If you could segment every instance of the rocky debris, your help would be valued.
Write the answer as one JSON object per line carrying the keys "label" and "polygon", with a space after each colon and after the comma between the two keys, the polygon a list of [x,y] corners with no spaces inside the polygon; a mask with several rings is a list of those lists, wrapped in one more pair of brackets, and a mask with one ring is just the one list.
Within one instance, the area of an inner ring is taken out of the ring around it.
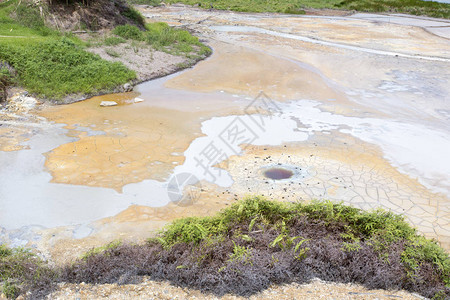
{"label": "rocky debris", "polygon": [[100,106],[105,107],[115,106],[118,105],[117,102],[113,101],[102,101],[100,104]]}
{"label": "rocky debris", "polygon": [[129,92],[133,90],[133,86],[129,83],[125,83],[123,86],[123,90],[126,92]]}
{"label": "rocky debris", "polygon": [[10,98],[8,99],[6,104],[5,106],[8,111],[13,112],[22,112],[26,113],[30,110],[35,108],[39,103],[36,98],[28,96],[28,92],[20,92],[15,94]]}
{"label": "rocky debris", "polygon": [[[50,299],[126,299],[231,299],[246,299],[243,297],[228,295],[220,298],[216,296],[188,288],[183,288],[174,286],[167,282],[161,282],[153,281],[148,278],[144,278],[142,282],[138,284],[129,284],[125,285],[111,284],[94,285],[85,283],[75,284],[63,283],[59,284],[57,290],[47,297]],[[409,300],[426,299],[421,296],[403,291],[370,290],[359,285],[327,282],[316,279],[309,283],[300,285],[296,283],[272,286],[266,290],[247,298],[252,300],[261,299],[351,299],[407,299]]]}

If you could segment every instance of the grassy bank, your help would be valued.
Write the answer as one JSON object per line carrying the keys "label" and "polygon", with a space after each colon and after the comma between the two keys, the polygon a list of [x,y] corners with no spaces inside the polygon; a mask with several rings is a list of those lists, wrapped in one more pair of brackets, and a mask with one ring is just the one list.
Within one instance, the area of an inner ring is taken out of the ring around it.
{"label": "grassy bank", "polygon": [[[37,6],[26,1],[11,0],[0,3],[0,53],[1,81],[7,83],[21,86],[40,98],[62,99],[68,95],[76,95],[80,97],[113,91],[123,84],[137,79],[136,72],[127,68],[120,62],[110,62],[93,53],[87,52],[86,48],[93,45],[89,42],[83,41],[73,35],[56,31],[46,26]],[[130,43],[130,52],[137,47],[133,43],[138,41],[146,44],[153,49],[165,51],[172,54],[186,56],[194,62],[208,55],[211,51],[186,31],[170,28],[167,24],[159,23],[145,26],[122,25],[117,27],[106,39],[97,39],[97,45],[102,44],[108,46],[120,43]],[[143,18],[135,9],[123,10],[127,17],[141,24]],[[7,65],[13,72],[8,71],[1,65]],[[111,56],[115,55],[111,50]]]}
{"label": "grassy bank", "polygon": [[[294,204],[269,201],[257,197],[239,202],[213,217],[181,219],[172,223],[155,238],[150,239],[145,245],[114,243],[92,250],[70,265],[59,269],[47,269],[41,261],[33,261],[34,257],[23,259],[14,259],[17,254],[4,247],[0,268],[1,274],[12,274],[2,278],[4,292],[11,296],[28,290],[37,295],[48,293],[56,282],[79,283],[83,282],[96,284],[111,283],[125,284],[138,282],[141,276],[148,276],[154,280],[167,280],[176,285],[193,288],[217,295],[229,293],[246,296],[257,293],[273,284],[297,282],[302,283],[316,277],[326,281],[359,283],[369,288],[384,289],[402,289],[437,299],[448,299],[450,295],[450,259],[448,254],[434,242],[421,236],[399,216],[382,210],[367,212],[344,205],[327,202],[314,202],[310,204]],[[41,270],[38,277],[30,273],[17,272],[11,273],[9,269],[20,270],[28,263],[32,265],[31,270]]]}
{"label": "grassy bank", "polygon": [[65,35],[55,30],[46,27],[36,7],[24,1],[11,0],[0,4],[0,60],[5,61],[14,68],[15,72],[14,80],[16,84],[22,86],[37,96],[58,99],[70,94],[94,94],[100,91],[113,90],[116,86],[127,82],[135,78],[135,73],[120,64],[106,61],[95,55],[86,52],[82,41],[71,35]]}
{"label": "grassy bank", "polygon": [[[305,12],[304,10],[309,8],[322,9],[330,9],[353,10],[364,12],[376,12],[403,13],[450,19],[450,4],[441,3],[429,1],[413,0],[211,0],[167,0],[166,3],[182,3],[190,5],[198,5],[203,8],[208,9],[212,8],[222,10],[229,10],[243,12],[273,12],[278,13],[301,14]],[[157,5],[161,1],[157,0],[128,0],[131,2],[137,4]]]}

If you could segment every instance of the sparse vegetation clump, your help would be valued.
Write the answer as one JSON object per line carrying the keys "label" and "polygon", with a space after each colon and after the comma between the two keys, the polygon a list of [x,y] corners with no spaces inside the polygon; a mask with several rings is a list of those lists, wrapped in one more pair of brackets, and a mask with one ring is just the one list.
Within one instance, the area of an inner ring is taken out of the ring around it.
{"label": "sparse vegetation clump", "polygon": [[[144,245],[135,245],[116,242],[92,250],[72,264],[52,272],[59,275],[52,282],[91,283],[95,284],[112,283],[125,284],[138,282],[142,276],[148,276],[154,280],[167,280],[176,285],[193,288],[218,295],[229,293],[246,296],[256,293],[274,284],[297,282],[302,283],[315,278],[330,281],[359,283],[369,288],[384,289],[403,289],[436,299],[448,299],[450,295],[450,257],[435,241],[429,240],[418,234],[402,217],[383,210],[367,212],[346,205],[329,202],[315,202],[308,204],[272,202],[255,196],[237,203],[213,217],[187,218],[175,221]],[[41,287],[40,282],[34,285],[23,284],[33,292],[34,286]],[[8,277],[2,277],[3,282],[9,281]]]}

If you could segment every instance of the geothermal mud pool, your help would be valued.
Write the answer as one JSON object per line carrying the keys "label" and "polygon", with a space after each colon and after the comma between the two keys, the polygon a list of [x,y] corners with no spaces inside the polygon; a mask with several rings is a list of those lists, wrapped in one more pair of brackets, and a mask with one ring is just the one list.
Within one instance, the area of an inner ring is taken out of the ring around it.
{"label": "geothermal mud pool", "polygon": [[[436,238],[446,249],[450,249],[450,58],[449,22],[393,15],[391,24],[381,16],[360,14],[346,17],[325,17],[243,14],[212,12],[174,6],[142,11],[151,21],[165,21],[178,26],[188,26],[213,48],[214,55],[189,70],[139,85],[130,93],[100,96],[65,106],[40,105],[36,110],[13,113],[2,112],[0,124],[0,240],[11,244],[36,247],[45,255],[59,261],[78,255],[89,248],[116,239],[142,240],[173,219],[193,215],[209,215],[243,197],[256,194],[283,201],[309,201],[313,199],[340,201],[365,209],[381,207],[402,214],[426,236]],[[100,107],[101,101],[116,101],[118,106]]]}

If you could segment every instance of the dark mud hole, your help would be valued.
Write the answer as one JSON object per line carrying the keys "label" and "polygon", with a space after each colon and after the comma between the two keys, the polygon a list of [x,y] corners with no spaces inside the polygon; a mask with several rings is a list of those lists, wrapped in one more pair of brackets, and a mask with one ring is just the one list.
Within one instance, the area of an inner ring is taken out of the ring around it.
{"label": "dark mud hole", "polygon": [[264,172],[264,176],[267,178],[275,180],[281,180],[290,178],[295,174],[291,171],[283,168],[270,168]]}

